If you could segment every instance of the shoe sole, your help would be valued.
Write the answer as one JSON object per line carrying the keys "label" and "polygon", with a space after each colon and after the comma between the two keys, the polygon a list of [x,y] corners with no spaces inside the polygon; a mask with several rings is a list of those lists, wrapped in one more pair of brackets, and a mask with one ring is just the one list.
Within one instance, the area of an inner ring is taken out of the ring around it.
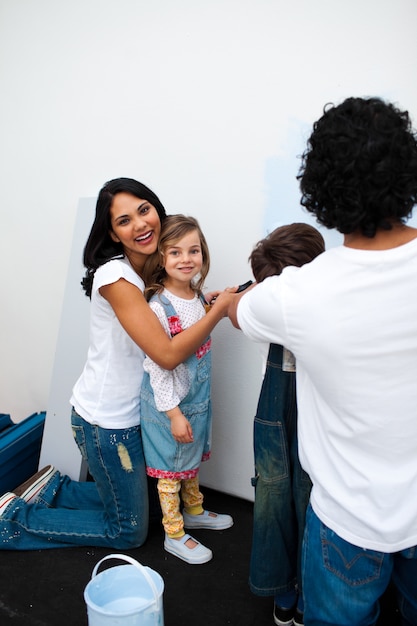
{"label": "shoe sole", "polygon": [[231,522],[218,525],[210,524],[204,521],[200,523],[196,521],[197,522],[186,522],[184,519],[184,528],[195,529],[220,530],[224,530],[232,527],[234,522]]}
{"label": "shoe sole", "polygon": [[293,619],[291,619],[288,621],[284,621],[280,620],[273,615],[274,622],[276,625],[277,626],[292,626],[294,622],[293,623]]}

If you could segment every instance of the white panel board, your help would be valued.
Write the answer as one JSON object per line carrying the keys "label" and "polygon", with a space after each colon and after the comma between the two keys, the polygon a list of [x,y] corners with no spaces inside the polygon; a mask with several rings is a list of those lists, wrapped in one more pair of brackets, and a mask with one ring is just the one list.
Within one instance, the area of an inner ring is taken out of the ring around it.
{"label": "white panel board", "polygon": [[83,465],[80,453],[73,439],[70,421],[71,407],[69,402],[73,386],[82,371],[87,354],[89,330],[89,300],[82,289],[80,282],[85,271],[82,262],[83,249],[93,222],[96,200],[92,198],[80,198],[73,237],[56,350],[40,459],[40,467],[52,463],[62,472],[74,479],[85,478],[86,469]]}

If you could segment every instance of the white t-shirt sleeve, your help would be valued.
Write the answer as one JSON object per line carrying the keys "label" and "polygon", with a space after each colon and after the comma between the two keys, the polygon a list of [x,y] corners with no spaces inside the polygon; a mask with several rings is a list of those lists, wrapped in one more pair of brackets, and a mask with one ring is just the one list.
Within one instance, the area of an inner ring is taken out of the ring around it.
{"label": "white t-shirt sleeve", "polygon": [[143,293],[144,289],[144,285],[143,281],[136,273],[125,259],[113,259],[98,268],[94,275],[93,289],[97,291],[103,286],[111,284],[116,282],[122,278],[138,287]]}
{"label": "white t-shirt sleeve", "polygon": [[[282,304],[282,295],[285,289],[285,285],[283,279],[283,273],[279,276],[269,277],[256,286],[243,296],[238,305],[237,314],[237,321],[243,333],[250,339],[256,342],[260,342],[273,343],[281,345],[286,345],[288,341],[286,327],[284,310]],[[297,268],[286,268],[291,270]]]}

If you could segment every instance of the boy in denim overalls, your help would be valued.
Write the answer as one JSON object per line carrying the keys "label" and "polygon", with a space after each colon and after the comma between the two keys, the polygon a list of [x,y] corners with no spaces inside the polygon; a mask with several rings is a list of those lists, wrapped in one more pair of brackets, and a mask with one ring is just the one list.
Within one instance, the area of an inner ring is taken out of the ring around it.
{"label": "boy in denim overalls", "polygon": [[[293,624],[298,626],[303,624],[303,610],[301,572],[301,549],[306,509],[309,499],[311,484],[309,477],[302,469],[298,457],[295,359],[291,352],[281,345],[270,344],[265,371],[254,423],[255,476],[252,481],[255,488],[254,521],[249,584],[253,593],[262,596],[274,596],[274,623],[281,626]],[[324,241],[317,229],[301,222],[277,228],[257,244],[249,258],[255,279],[259,283],[269,276],[279,274],[288,265],[302,266],[324,251]]]}

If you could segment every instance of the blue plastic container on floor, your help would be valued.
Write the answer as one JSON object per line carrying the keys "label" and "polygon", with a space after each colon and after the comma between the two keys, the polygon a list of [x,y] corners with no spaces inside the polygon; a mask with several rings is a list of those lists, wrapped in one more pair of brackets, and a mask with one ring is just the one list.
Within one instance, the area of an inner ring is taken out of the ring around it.
{"label": "blue plastic container on floor", "polygon": [[36,472],[38,468],[46,412],[35,413],[18,423],[13,423],[8,414],[0,414],[0,495],[13,489],[24,482]]}

